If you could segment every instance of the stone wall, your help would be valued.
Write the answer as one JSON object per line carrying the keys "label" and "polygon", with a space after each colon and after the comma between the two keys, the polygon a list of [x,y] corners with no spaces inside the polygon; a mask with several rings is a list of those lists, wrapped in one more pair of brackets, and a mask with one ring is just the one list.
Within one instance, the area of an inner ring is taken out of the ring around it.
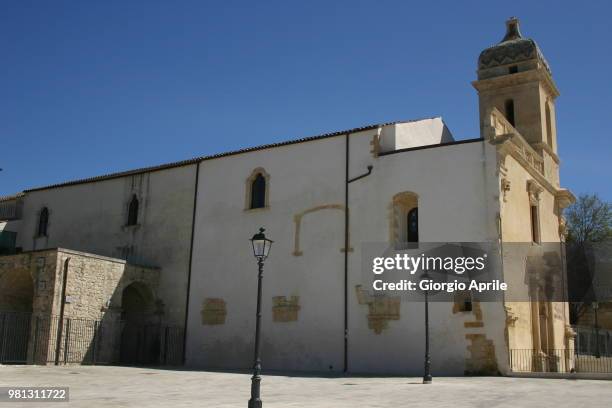
{"label": "stone wall", "polygon": [[[117,361],[122,329],[121,321],[124,289],[134,283],[149,291],[152,304],[158,307],[150,312],[157,312],[160,317],[163,313],[163,303],[157,298],[160,269],[129,264],[122,260],[59,248],[0,257],[0,312],[31,312],[31,327],[29,339],[14,339],[28,342],[28,359],[30,363],[44,364],[54,361],[56,355],[58,332],[61,333],[59,352],[59,360],[74,363],[79,363],[92,358],[94,352],[99,361]],[[65,272],[66,274],[66,300],[62,320],[60,324],[62,290]],[[101,334],[104,329],[106,334]]]}
{"label": "stone wall", "polygon": [[32,312],[38,315],[57,315],[60,311],[60,299],[65,265],[68,260],[66,294],[65,317],[100,320],[108,309],[121,309],[121,294],[128,285],[135,282],[145,284],[155,297],[158,287],[160,269],[156,268],[128,264],[122,260],[64,249],[50,249],[0,257],[0,310]]}
{"label": "stone wall", "polygon": [[59,253],[60,259],[69,260],[66,294],[65,316],[70,317],[96,320],[104,317],[107,311],[116,311],[122,307],[122,291],[132,283],[136,282],[146,285],[151,291],[153,296],[157,299],[159,276],[160,270],[156,268],[133,265],[129,264],[122,260],[60,249]]}

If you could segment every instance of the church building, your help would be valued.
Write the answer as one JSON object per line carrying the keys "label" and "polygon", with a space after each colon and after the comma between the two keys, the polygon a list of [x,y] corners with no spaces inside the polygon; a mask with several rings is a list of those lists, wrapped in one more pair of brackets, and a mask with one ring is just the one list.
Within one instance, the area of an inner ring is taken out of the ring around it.
{"label": "church building", "polygon": [[[262,354],[264,369],[314,372],[422,375],[424,344],[423,304],[375,294],[362,279],[362,250],[367,243],[439,242],[556,243],[564,240],[563,210],[575,197],[560,185],[555,100],[559,94],[549,65],[535,41],[522,36],[517,18],[510,18],[502,41],[480,52],[474,85],[479,101],[480,138],[456,140],[440,117],[377,124],[152,167],[30,189],[0,200],[0,296],[0,312],[17,309],[41,317],[60,312],[76,318],[87,309],[87,318],[110,321],[139,320],[143,314],[153,316],[156,322],[184,330],[183,358],[186,366],[211,369],[243,369],[251,367],[254,344],[257,268],[248,239],[263,226],[274,243],[265,265],[262,311]],[[567,303],[543,299],[536,288],[526,302],[436,302],[429,305],[432,372],[448,375],[509,373],[515,369],[512,350],[527,350],[549,362],[548,350],[573,350],[574,334],[570,326]],[[525,273],[519,266],[506,266],[505,275]],[[29,350],[28,362],[37,362]],[[24,295],[3,296],[12,292]]]}

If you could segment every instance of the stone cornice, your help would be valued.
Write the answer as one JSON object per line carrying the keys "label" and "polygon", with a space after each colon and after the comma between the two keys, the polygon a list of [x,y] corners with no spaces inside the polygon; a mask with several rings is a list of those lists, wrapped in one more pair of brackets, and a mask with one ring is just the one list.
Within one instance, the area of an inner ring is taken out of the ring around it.
{"label": "stone cornice", "polygon": [[559,92],[551,76],[543,67],[539,67],[538,69],[525,71],[513,74],[473,81],[472,84],[479,92],[485,92],[491,90],[525,84],[533,82],[538,82],[542,83],[554,99],[559,96]]}
{"label": "stone cornice", "polygon": [[566,208],[570,205],[576,201],[576,199],[574,195],[570,190],[564,188],[557,190],[557,191],[555,195],[555,199],[559,208],[562,209]]}

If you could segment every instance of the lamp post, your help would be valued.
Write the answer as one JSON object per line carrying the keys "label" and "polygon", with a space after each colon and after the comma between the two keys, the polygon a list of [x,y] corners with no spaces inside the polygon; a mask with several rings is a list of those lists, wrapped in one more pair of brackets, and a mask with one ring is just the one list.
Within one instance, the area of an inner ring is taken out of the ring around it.
{"label": "lamp post", "polygon": [[[425,290],[425,354],[424,369],[423,384],[432,384],[432,376],[430,372],[431,361],[430,357],[429,336],[429,315],[428,294],[428,290]],[[423,275],[423,279],[427,280],[429,277],[427,271]]]}
{"label": "lamp post", "polygon": [[597,301],[593,302],[592,303],[592,307],[594,311],[595,323],[595,328],[596,346],[595,358],[599,358],[601,357],[600,348],[599,333],[598,316],[598,311],[599,305]]}
{"label": "lamp post", "polygon": [[260,345],[261,308],[262,287],[263,269],[264,262],[268,255],[273,241],[267,239],[264,233],[265,229],[260,227],[258,234],[257,232],[251,239],[253,249],[253,253],[257,261],[258,269],[258,285],[257,300],[256,323],[254,361],[252,381],[251,386],[251,397],[248,403],[248,408],[262,408],[262,402],[260,396],[261,368]]}

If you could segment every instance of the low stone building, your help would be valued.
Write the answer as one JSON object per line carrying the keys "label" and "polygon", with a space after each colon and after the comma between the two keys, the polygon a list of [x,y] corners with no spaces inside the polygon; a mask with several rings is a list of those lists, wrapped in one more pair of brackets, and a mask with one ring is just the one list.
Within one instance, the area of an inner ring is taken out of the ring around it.
{"label": "low stone building", "polygon": [[[57,360],[70,363],[107,362],[134,362],[144,355],[152,361],[158,359],[159,351],[160,334],[164,306],[158,296],[160,269],[153,267],[130,264],[124,260],[59,248],[25,252],[0,257],[0,320],[4,330],[13,332],[10,346],[4,343],[5,361],[26,361],[30,363],[45,364]],[[141,329],[148,327],[147,345],[137,338]],[[146,346],[158,349],[137,350]]]}

